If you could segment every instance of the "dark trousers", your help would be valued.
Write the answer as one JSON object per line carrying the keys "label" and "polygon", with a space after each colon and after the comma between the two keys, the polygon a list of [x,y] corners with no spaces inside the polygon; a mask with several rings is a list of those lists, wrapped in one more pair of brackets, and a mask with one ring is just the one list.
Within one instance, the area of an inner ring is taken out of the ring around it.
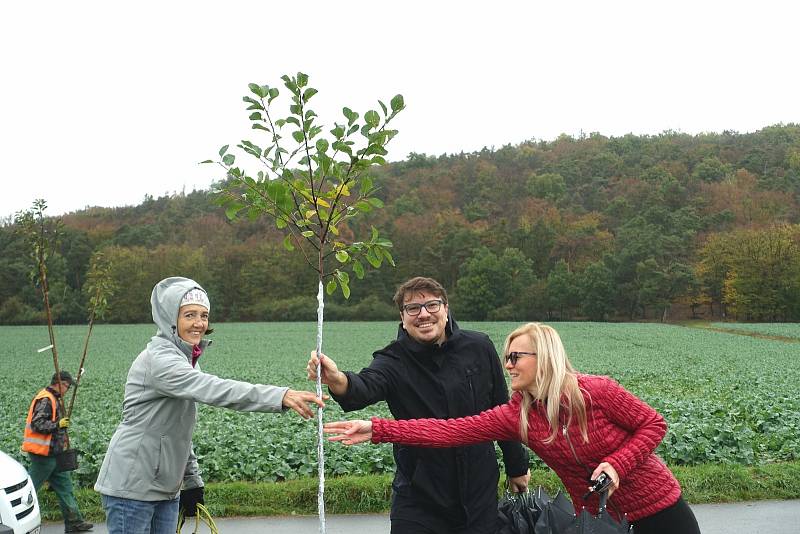
{"label": "dark trousers", "polygon": [[699,526],[693,513],[689,506],[681,497],[675,504],[665,509],[650,516],[640,519],[633,523],[635,534],[700,534]]}
{"label": "dark trousers", "polygon": [[29,473],[35,488],[38,494],[43,482],[48,481],[51,488],[56,494],[66,527],[83,522],[83,518],[78,508],[78,504],[73,493],[73,486],[69,472],[56,471],[56,458],[29,453],[30,464]]}
{"label": "dark trousers", "polygon": [[476,521],[467,527],[459,528],[453,528],[447,525],[445,521],[432,523],[425,525],[410,520],[396,519],[391,519],[391,534],[494,534],[497,530],[498,526],[496,517],[490,516],[480,521]]}

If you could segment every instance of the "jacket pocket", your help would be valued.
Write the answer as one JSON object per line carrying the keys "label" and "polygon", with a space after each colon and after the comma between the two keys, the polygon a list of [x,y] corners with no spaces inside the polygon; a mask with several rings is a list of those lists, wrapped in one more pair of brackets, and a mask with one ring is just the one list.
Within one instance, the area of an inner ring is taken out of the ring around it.
{"label": "jacket pocket", "polygon": [[161,434],[159,441],[157,454],[157,458],[154,475],[155,480],[158,480],[161,472],[162,466],[166,466],[166,443],[165,445],[166,436]]}
{"label": "jacket pocket", "polygon": [[475,370],[472,368],[466,368],[466,378],[471,404],[471,412],[477,410],[477,394],[475,388],[476,386],[474,382],[473,377]]}
{"label": "jacket pocket", "polygon": [[164,494],[173,495],[179,492],[182,475],[185,469],[185,459],[182,464],[176,456],[174,449],[174,444],[168,435],[161,434],[158,438],[156,455],[154,459],[155,464],[151,484],[151,490]]}
{"label": "jacket pocket", "polygon": [[487,385],[487,378],[480,366],[476,365],[465,369],[465,376],[467,388],[469,406],[471,414],[477,414],[491,407],[489,389]]}

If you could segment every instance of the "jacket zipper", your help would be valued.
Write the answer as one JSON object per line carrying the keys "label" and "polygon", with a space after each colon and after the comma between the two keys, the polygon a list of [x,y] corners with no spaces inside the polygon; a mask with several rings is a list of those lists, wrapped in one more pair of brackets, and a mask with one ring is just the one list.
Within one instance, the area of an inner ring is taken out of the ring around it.
{"label": "jacket zipper", "polygon": [[472,409],[477,413],[479,412],[475,389],[473,384],[472,377],[472,370],[468,368],[467,373],[467,377],[468,385],[473,403]]}
{"label": "jacket zipper", "polygon": [[[575,450],[571,442],[566,424],[562,424],[562,433],[569,447],[576,462],[588,472],[591,477],[592,470],[582,462],[578,458]],[[607,506],[613,506],[618,515],[620,515],[616,507],[611,501],[610,495],[607,499]]]}
{"label": "jacket zipper", "polygon": [[591,474],[591,470],[582,462],[578,458],[575,450],[571,442],[568,432],[567,425],[563,423],[562,428],[562,433],[568,445],[576,462],[577,463]]}

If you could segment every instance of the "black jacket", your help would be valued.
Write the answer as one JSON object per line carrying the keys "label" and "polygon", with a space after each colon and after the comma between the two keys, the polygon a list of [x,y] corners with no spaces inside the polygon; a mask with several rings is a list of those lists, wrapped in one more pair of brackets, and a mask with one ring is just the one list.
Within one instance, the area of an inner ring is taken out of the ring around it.
{"label": "black jacket", "polygon": [[[485,334],[460,329],[451,316],[447,325],[447,339],[441,346],[422,344],[411,338],[401,326],[396,340],[374,354],[370,365],[358,373],[348,372],[348,391],[343,395],[333,397],[345,411],[352,411],[385,400],[395,419],[430,418],[444,419],[474,415],[508,401],[508,392],[499,358],[492,342]],[[437,523],[443,519],[452,527],[467,526],[474,522],[496,517],[498,469],[493,442],[470,446],[438,449],[393,445],[396,470],[393,485],[392,519],[402,519],[429,524],[426,518]],[[508,477],[524,475],[528,469],[528,452],[517,442],[499,442]]]}

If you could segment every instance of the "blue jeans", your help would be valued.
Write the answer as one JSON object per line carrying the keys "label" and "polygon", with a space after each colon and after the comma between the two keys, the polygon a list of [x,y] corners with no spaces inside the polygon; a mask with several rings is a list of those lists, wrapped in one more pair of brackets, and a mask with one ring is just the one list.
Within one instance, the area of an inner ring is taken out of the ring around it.
{"label": "blue jeans", "polygon": [[159,501],[144,501],[121,498],[105,495],[101,495],[102,505],[106,514],[107,529],[109,534],[175,534],[177,526],[179,511],[179,498]]}

